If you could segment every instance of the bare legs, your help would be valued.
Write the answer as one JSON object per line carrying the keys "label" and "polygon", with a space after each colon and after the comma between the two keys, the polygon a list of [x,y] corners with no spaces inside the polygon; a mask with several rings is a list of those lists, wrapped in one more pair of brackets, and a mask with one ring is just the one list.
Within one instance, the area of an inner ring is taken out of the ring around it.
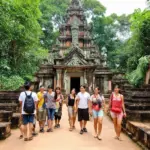
{"label": "bare legs", "polygon": [[33,129],[33,123],[29,123],[29,137],[32,137]]}
{"label": "bare legs", "polygon": [[102,124],[103,118],[101,117],[97,117],[99,118],[95,118],[94,121],[94,129],[95,133],[94,137],[98,137],[96,136],[100,137],[102,129]]}
{"label": "bare legs", "polygon": [[53,127],[53,120],[48,120],[48,129],[52,129]]}
{"label": "bare legs", "polygon": [[24,126],[22,125],[21,124],[20,129],[21,136],[24,136]]}
{"label": "bare legs", "polygon": [[86,128],[87,121],[80,121],[80,126],[81,130],[84,128]]}
{"label": "bare legs", "polygon": [[24,130],[23,128],[24,132],[24,138],[27,138],[27,125],[24,125]]}
{"label": "bare legs", "polygon": [[118,138],[119,140],[121,132],[121,127],[122,119],[113,118],[114,127],[116,134],[117,137],[115,138]]}
{"label": "bare legs", "polygon": [[45,121],[39,121],[39,123],[40,129],[44,129],[45,123]]}

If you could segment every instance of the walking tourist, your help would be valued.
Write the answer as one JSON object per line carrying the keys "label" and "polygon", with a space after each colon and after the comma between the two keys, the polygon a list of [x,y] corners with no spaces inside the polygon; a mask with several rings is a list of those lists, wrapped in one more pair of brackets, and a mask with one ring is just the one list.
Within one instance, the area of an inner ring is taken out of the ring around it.
{"label": "walking tourist", "polygon": [[90,114],[93,114],[94,122],[94,129],[95,133],[94,137],[100,139],[98,140],[102,140],[101,136],[102,126],[103,118],[104,114],[103,110],[105,107],[105,100],[103,95],[101,93],[100,95],[100,90],[97,86],[94,91],[94,93],[91,97],[90,102],[91,100],[90,105],[90,111],[89,109]]}
{"label": "walking tourist", "polygon": [[126,117],[126,115],[124,101],[124,97],[121,93],[120,95],[120,90],[118,86],[117,85],[114,89],[114,91],[111,96],[110,98],[109,107],[112,119],[113,119],[114,127],[116,134],[115,140],[116,139],[121,140],[120,136],[121,132],[121,126],[123,117]]}
{"label": "walking tourist", "polygon": [[70,129],[68,130],[73,131],[71,130],[75,129],[76,114],[75,111],[75,103],[76,93],[75,89],[72,89],[71,94],[69,94],[67,101],[68,113],[69,119]]}
{"label": "walking tourist", "polygon": [[37,95],[38,97],[38,107],[37,118],[39,122],[40,132],[44,133],[42,132],[44,132],[44,128],[46,119],[46,106],[44,97],[45,91],[44,93],[45,88],[42,86],[40,86],[40,90]]}
{"label": "walking tourist", "polygon": [[46,107],[47,109],[48,119],[47,123],[48,121],[48,127],[47,132],[53,132],[53,123],[54,117],[56,106],[56,102],[54,98],[55,94],[53,91],[53,88],[50,86],[48,86],[48,90],[47,94],[45,94]]}
{"label": "walking tourist", "polygon": [[[30,91],[31,84],[28,82],[27,81],[24,85],[25,91],[20,93],[19,100],[21,109],[22,119],[23,126],[24,130],[23,128],[24,135],[23,133],[24,139],[24,141],[32,140],[33,139],[32,135],[33,131],[33,126],[34,118],[36,111],[36,109],[38,98],[35,92]],[[28,138],[27,133],[29,133],[29,137]]]}
{"label": "walking tourist", "polygon": [[87,132],[86,126],[87,122],[88,120],[89,122],[89,108],[88,110],[89,106],[90,95],[87,91],[86,93],[86,87],[84,86],[80,86],[80,91],[77,95],[76,100],[76,110],[78,110],[78,120],[80,123],[80,127],[81,129],[80,134],[84,134],[82,133]]}
{"label": "walking tourist", "polygon": [[57,87],[55,90],[55,97],[54,98],[56,102],[55,118],[55,128],[60,128],[60,122],[62,114],[62,107],[64,98],[62,94],[61,95],[61,91],[60,87]]}

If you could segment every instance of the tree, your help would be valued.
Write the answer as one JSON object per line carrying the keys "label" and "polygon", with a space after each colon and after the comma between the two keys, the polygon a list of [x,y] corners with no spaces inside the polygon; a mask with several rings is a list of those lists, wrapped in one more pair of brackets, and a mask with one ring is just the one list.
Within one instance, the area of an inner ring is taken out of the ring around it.
{"label": "tree", "polygon": [[[39,45],[40,45],[40,39],[42,32],[40,25],[37,20],[41,17],[41,13],[39,7],[39,0],[25,0],[27,1],[21,0],[1,0],[0,3],[0,14],[1,12],[0,19],[0,37],[1,41],[0,48],[0,73],[1,77],[0,80],[0,84],[4,85],[0,87],[4,87],[7,86],[5,81],[7,81],[7,78],[14,80],[14,76],[15,77],[17,82],[17,79],[22,78],[22,79],[26,76],[34,74],[34,73],[37,69],[38,65],[41,60],[41,56],[37,57],[36,53],[38,52],[38,53],[42,51],[46,53],[46,51],[41,49]],[[17,87],[18,83],[16,82]],[[21,81],[20,84],[22,83]],[[11,87],[14,85],[10,86]]]}

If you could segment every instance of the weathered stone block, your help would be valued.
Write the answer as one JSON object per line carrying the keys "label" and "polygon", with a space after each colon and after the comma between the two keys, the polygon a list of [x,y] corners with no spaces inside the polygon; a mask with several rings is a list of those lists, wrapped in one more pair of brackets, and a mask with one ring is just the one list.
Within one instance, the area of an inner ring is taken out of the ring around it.
{"label": "weathered stone block", "polygon": [[11,128],[10,127],[11,123],[7,122],[1,122],[0,125],[0,139],[4,139],[10,136],[11,132]]}
{"label": "weathered stone block", "polygon": [[12,117],[12,111],[5,111],[1,110],[0,113],[0,122],[10,122]]}

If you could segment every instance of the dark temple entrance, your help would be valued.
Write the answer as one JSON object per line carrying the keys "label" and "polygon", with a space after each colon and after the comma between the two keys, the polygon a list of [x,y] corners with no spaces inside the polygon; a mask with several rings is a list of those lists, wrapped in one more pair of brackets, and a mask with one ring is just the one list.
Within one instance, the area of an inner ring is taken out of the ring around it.
{"label": "dark temple entrance", "polygon": [[75,88],[77,93],[80,91],[80,77],[71,77],[71,81],[70,84],[71,82],[70,88],[71,86],[70,90],[73,90],[71,89]]}

